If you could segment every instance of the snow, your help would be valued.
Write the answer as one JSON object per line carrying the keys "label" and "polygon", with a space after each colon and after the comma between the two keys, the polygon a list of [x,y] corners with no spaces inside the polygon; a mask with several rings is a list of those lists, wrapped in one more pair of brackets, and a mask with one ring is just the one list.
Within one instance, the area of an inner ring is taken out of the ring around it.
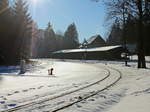
{"label": "snow", "polygon": [[118,45],[116,46],[110,46],[102,47],[90,48],[76,49],[62,50],[54,52],[55,53],[65,53],[78,52],[88,52],[101,51],[106,51],[120,47],[122,46]]}
{"label": "snow", "polygon": [[[32,102],[39,102],[47,99],[47,102],[40,103],[29,107],[18,110],[18,112],[22,112],[27,111],[33,112],[52,111],[65,105],[79,100],[79,97],[84,98],[87,96],[97,92],[117,80],[120,74],[115,69],[121,71],[122,75],[121,80],[114,85],[109,88],[102,91],[95,95],[73,105],[67,108],[60,110],[60,112],[121,112],[119,111],[126,112],[149,112],[150,108],[150,57],[146,57],[147,63],[147,69],[136,69],[137,63],[137,57],[133,55],[132,60],[134,61],[127,62],[129,66],[125,66],[123,61],[96,61],[88,60],[90,61],[78,60],[59,60],[45,59],[33,60],[38,62],[34,65],[30,65],[27,72],[22,75],[18,75],[18,67],[13,67],[11,74],[7,69],[10,67],[0,67],[1,74],[0,79],[0,111],[6,110],[14,107]],[[85,87],[101,79],[105,78],[108,74],[108,70],[110,71],[111,75],[103,81],[97,84],[87,88],[84,88]],[[84,89],[71,94],[51,100],[54,97],[62,95],[69,92],[74,91],[83,87]],[[48,76],[48,69],[54,68],[54,76]]]}
{"label": "snow", "polygon": [[[110,66],[119,69],[123,74],[123,76],[121,80],[114,86],[108,90],[102,92],[91,98],[91,102],[90,99],[89,99],[85,101],[72,106],[72,107],[66,109],[59,112],[62,112],[106,112],[149,112],[150,108],[149,106],[150,104],[150,81],[149,83],[150,77],[150,64],[149,62],[147,64],[148,68],[146,69],[137,69],[135,65],[137,64],[134,62],[129,62],[130,67],[125,67],[123,62],[119,62],[107,61],[107,66]],[[146,60],[149,61],[150,57],[147,57]],[[102,61],[101,63],[106,63],[106,61]],[[138,57],[134,57],[132,58],[136,58]],[[98,65],[100,64],[98,63],[97,63]]]}
{"label": "snow", "polygon": [[[39,60],[38,63],[34,69],[34,67],[26,73],[22,75],[16,75],[17,73],[9,75],[3,75],[1,76],[0,87],[1,91],[0,92],[0,102],[2,102],[1,106],[0,104],[2,110],[5,109],[3,110],[10,108],[9,104],[13,104],[20,105],[24,103],[27,103],[39,98],[42,98],[46,96],[51,96],[56,95],[59,91],[59,94],[61,94],[65,91],[78,88],[83,87],[93,82],[97,82],[97,77],[102,78],[106,76],[107,75],[105,70],[84,64],[73,63],[65,62],[56,62],[58,61],[53,62],[52,60]],[[53,67],[54,69],[54,75],[52,76],[48,76],[48,69],[50,68]],[[91,74],[93,75],[88,75]]]}

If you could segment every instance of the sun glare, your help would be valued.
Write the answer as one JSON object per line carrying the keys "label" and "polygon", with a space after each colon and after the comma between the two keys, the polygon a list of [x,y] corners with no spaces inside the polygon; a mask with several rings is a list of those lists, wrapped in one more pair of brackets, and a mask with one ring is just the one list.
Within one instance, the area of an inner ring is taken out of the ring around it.
{"label": "sun glare", "polygon": [[30,0],[34,3],[36,3],[40,0]]}

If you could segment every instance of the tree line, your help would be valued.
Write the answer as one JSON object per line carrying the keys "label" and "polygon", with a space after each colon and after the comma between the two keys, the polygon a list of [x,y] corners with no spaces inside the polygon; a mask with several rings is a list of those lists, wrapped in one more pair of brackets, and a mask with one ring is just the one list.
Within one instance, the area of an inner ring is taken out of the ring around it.
{"label": "tree line", "polygon": [[[67,29],[64,33],[55,33],[50,23],[49,22],[47,28],[43,31],[35,28],[34,23],[28,11],[28,6],[26,0],[13,0],[16,2],[10,5],[9,0],[1,0],[0,3],[0,64],[14,64],[18,63],[20,59],[28,59],[32,55],[36,57],[49,57],[50,53],[57,50],[77,48],[79,46],[78,33],[76,27],[74,23],[69,25]],[[106,1],[104,0],[107,7],[108,15],[108,20],[115,21],[110,31],[110,34],[107,40],[108,45],[122,44],[124,47],[127,44],[132,43],[137,45],[138,63],[139,68],[146,68],[145,59],[145,55],[150,55],[150,49],[149,51],[150,43],[149,45],[150,39],[149,37],[150,33],[150,4],[149,0],[112,0]],[[43,33],[43,38],[41,33]],[[100,0],[93,0],[98,1]]]}
{"label": "tree line", "polygon": [[32,19],[29,12],[28,11],[28,4],[26,0],[13,0],[14,4],[10,4],[10,0],[0,0],[0,64],[4,64],[8,65],[13,64],[18,64],[21,59],[23,59],[28,60],[31,56],[36,57],[49,57],[51,52],[53,52],[57,50],[77,48],[79,44],[78,35],[75,24],[70,24],[64,34],[62,33],[55,33],[53,29],[51,24],[49,22],[47,28],[44,30],[40,30],[36,25]]}
{"label": "tree line", "polygon": [[38,30],[37,28],[37,36],[36,34],[35,39],[32,44],[33,44],[33,47],[32,52],[34,53],[31,55],[35,58],[45,58],[50,57],[52,52],[65,49],[73,49],[78,48],[79,44],[78,33],[76,27],[76,25],[74,23],[70,24],[64,33],[58,32],[55,33],[49,21],[47,28],[44,30]]}

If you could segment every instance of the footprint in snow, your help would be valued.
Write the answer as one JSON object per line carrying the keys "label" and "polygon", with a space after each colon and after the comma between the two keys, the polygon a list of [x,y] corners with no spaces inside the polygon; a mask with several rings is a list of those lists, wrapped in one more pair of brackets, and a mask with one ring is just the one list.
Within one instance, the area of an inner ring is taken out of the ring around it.
{"label": "footprint in snow", "polygon": [[36,98],[40,97],[38,96],[40,95],[35,95]]}
{"label": "footprint in snow", "polygon": [[102,95],[99,96],[103,98],[106,99],[106,96]]}
{"label": "footprint in snow", "polygon": [[95,101],[95,99],[90,99],[87,101]]}
{"label": "footprint in snow", "polygon": [[9,93],[6,95],[9,96],[14,95]]}
{"label": "footprint in snow", "polygon": [[7,98],[3,98],[3,100],[7,100]]}
{"label": "footprint in snow", "polygon": [[150,93],[150,88],[148,88],[143,91],[145,93]]}
{"label": "footprint in snow", "polygon": [[78,87],[78,85],[74,85],[74,87]]}
{"label": "footprint in snow", "polygon": [[40,89],[44,87],[45,86],[40,86],[36,89]]}
{"label": "footprint in snow", "polygon": [[91,91],[90,94],[94,94],[95,92],[96,91]]}
{"label": "footprint in snow", "polygon": [[34,90],[36,88],[29,88],[30,90]]}
{"label": "footprint in snow", "polygon": [[21,90],[24,92],[28,92],[28,90]]}
{"label": "footprint in snow", "polygon": [[16,104],[8,104],[8,106],[12,107],[16,106]]}
{"label": "footprint in snow", "polygon": [[103,102],[108,105],[112,105],[114,103],[111,101],[105,101],[107,102]]}
{"label": "footprint in snow", "polygon": [[19,93],[19,91],[15,91],[14,93]]}
{"label": "footprint in snow", "polygon": [[115,100],[111,100],[112,103],[117,103],[119,102]]}
{"label": "footprint in snow", "polygon": [[4,104],[6,102],[4,101],[0,101],[0,104]]}

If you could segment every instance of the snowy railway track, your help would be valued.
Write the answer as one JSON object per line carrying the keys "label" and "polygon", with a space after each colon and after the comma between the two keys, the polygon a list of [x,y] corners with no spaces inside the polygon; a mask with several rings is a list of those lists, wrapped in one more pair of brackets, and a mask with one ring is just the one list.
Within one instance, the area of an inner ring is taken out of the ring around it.
{"label": "snowy railway track", "polygon": [[[76,101],[69,104],[63,106],[54,110],[48,112],[56,112],[67,108],[82,101],[87,99],[98,94],[99,93],[111,87],[117,83],[122,77],[122,73],[118,70],[114,68],[110,67],[109,68],[114,70],[118,72],[119,73],[119,77],[118,77],[116,81],[115,79],[115,81],[104,88],[100,90],[99,90],[96,92],[87,96]],[[108,72],[110,73],[110,71]],[[110,76],[110,74],[108,75]],[[107,70],[108,70],[108,69],[107,68]]]}
{"label": "snowy railway track", "polygon": [[63,97],[68,96],[74,93],[76,93],[80,91],[91,87],[104,81],[110,77],[111,75],[110,69],[113,70],[117,71],[119,74],[119,75],[116,80],[109,84],[105,87],[93,93],[86,96],[87,97],[82,97],[78,99],[77,100],[66,104],[59,107],[57,107],[49,111],[50,112],[56,112],[63,109],[67,108],[75,104],[80,102],[93,96],[107,89],[115,84],[121,79],[122,75],[120,71],[116,69],[108,67],[110,68],[108,69],[105,68],[106,72],[107,70],[107,75],[102,79],[86,86],[76,89],[72,91],[61,93],[63,94],[58,95],[48,98],[32,102],[18,106],[17,106],[13,108],[8,109],[1,112],[10,112],[17,111],[28,108],[33,107],[36,105],[39,105],[44,103],[47,102],[58,99]]}

